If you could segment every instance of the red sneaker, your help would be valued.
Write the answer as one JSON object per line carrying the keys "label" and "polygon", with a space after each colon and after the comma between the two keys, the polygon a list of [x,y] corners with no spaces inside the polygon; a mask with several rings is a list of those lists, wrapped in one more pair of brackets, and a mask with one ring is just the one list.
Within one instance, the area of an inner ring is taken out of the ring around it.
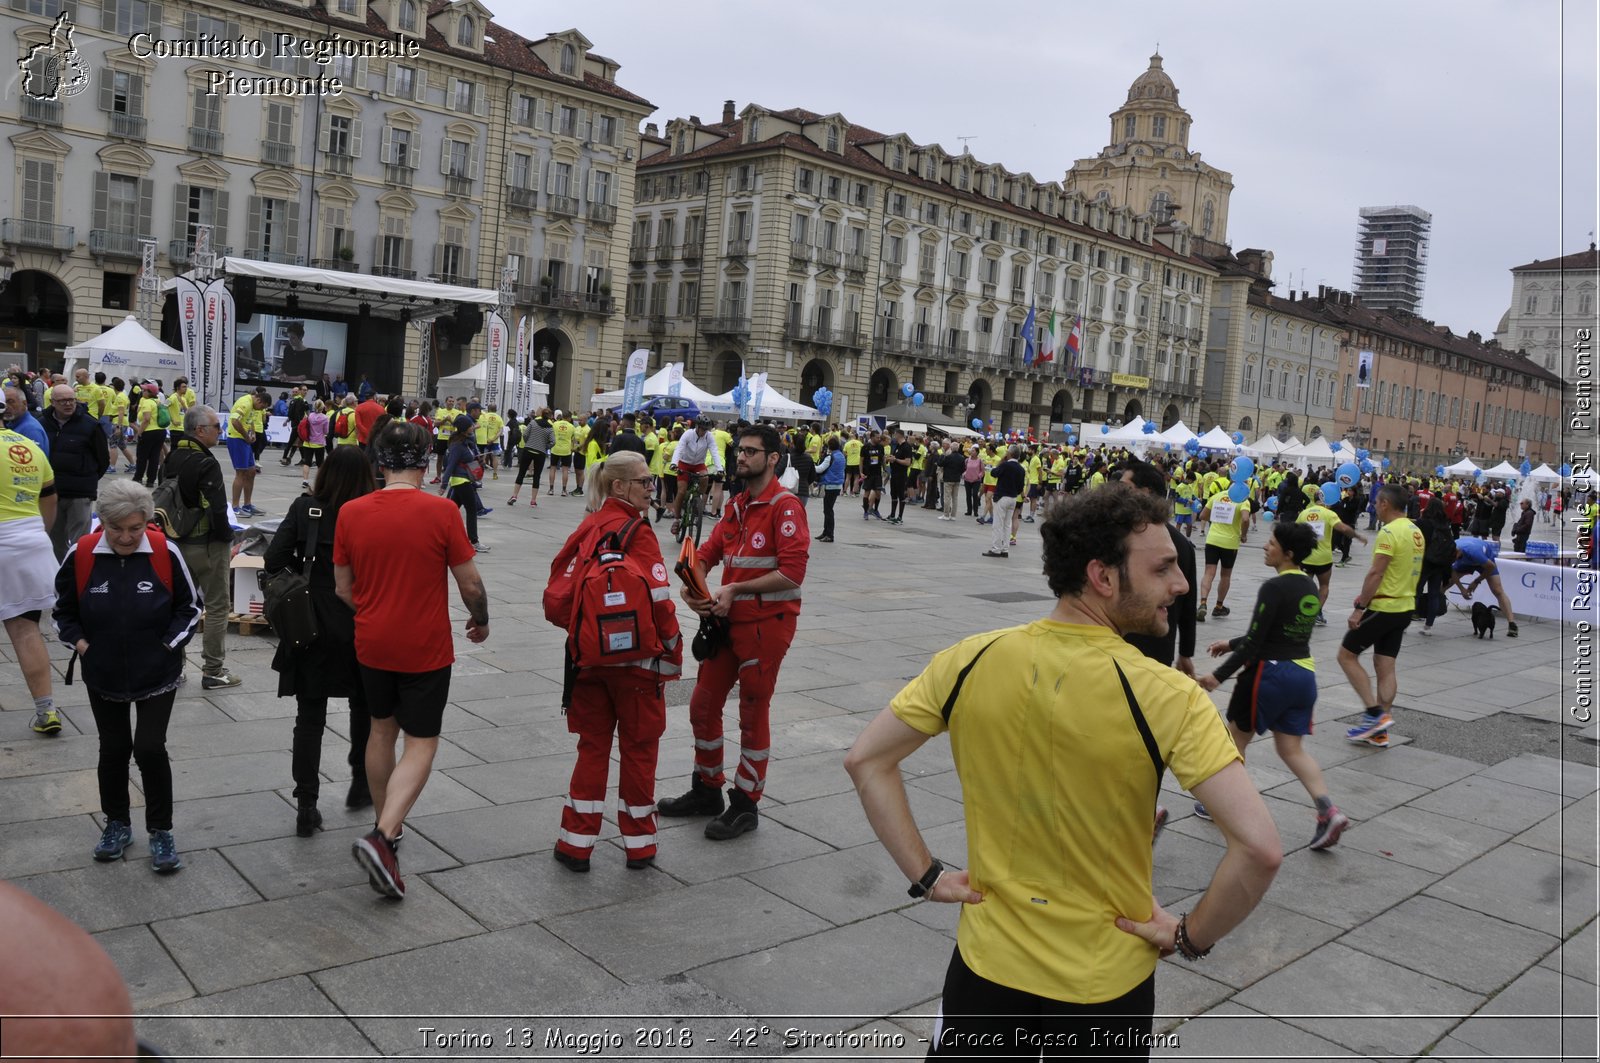
{"label": "red sneaker", "polygon": [[395,899],[404,899],[405,887],[398,869],[398,862],[394,843],[374,829],[357,841],[353,847],[353,856],[368,874],[370,885],[376,892]]}

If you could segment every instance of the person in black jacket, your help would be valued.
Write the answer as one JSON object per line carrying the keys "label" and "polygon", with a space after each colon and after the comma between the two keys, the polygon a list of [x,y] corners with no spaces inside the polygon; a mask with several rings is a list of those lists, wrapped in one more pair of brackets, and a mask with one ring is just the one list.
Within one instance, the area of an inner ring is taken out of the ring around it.
{"label": "person in black jacket", "polygon": [[307,557],[313,558],[307,575],[320,633],[312,644],[296,649],[281,640],[271,666],[280,674],[278,697],[295,696],[297,712],[293,732],[291,769],[297,806],[297,835],[310,838],[322,825],[322,816],[318,810],[320,755],[329,697],[347,698],[350,710],[350,748],[348,759],[352,775],[345,806],[355,810],[372,805],[365,769],[365,751],[370,730],[370,718],[355,652],[353,610],[334,593],[333,546],[338,513],[343,504],[377,489],[369,463],[357,447],[337,447],[319,471],[313,491],[292,503],[266,552],[264,571],[273,574],[291,566],[304,571]]}
{"label": "person in black jacket", "polygon": [[305,396],[304,386],[296,386],[287,405],[287,415],[289,423],[289,433],[288,440],[284,445],[280,464],[286,467],[291,464],[291,457],[301,442],[298,433],[299,425],[309,411],[309,404]]}
{"label": "person in black jacket", "polygon": [[1305,507],[1307,500],[1303,492],[1297,473],[1291,469],[1285,475],[1279,487],[1278,493],[1277,520],[1287,523],[1293,523]]}
{"label": "person in black jacket", "polygon": [[202,689],[208,690],[239,686],[240,679],[225,670],[225,642],[230,605],[230,570],[233,533],[221,466],[209,449],[218,441],[223,423],[214,409],[198,404],[185,412],[183,431],[161,468],[161,480],[177,477],[180,495],[185,505],[204,508],[205,514],[190,534],[177,543],[201,593],[206,619],[202,642]]}
{"label": "person in black jacket", "polygon": [[536,507],[543,468],[554,438],[549,409],[543,408],[523,426],[521,445],[518,454],[518,472],[514,489],[506,505],[514,506],[531,465],[533,473],[533,494],[529,504]]}
{"label": "person in black jacket", "polygon": [[[1169,521],[1167,527],[1178,555],[1179,568],[1189,587],[1168,610],[1169,621],[1167,634],[1160,636],[1133,634],[1124,636],[1124,640],[1139,649],[1145,656],[1175,668],[1192,678],[1196,675],[1193,660],[1196,643],[1196,618],[1197,604],[1196,554],[1194,545]],[[1167,484],[1161,471],[1150,463],[1137,459],[1129,459],[1123,462],[1115,479],[1160,499],[1167,499]]]}
{"label": "person in black jacket", "polygon": [[[200,619],[199,598],[180,549],[155,530],[146,528],[155,510],[149,489],[130,481],[112,481],[100,495],[101,533],[82,539],[58,570],[53,614],[60,641],[76,648],[99,736],[98,783],[106,823],[93,857],[103,862],[121,858],[132,840],[127,765],[131,756],[139,765],[152,866],[159,873],[171,873],[183,867],[172,836],[172,774],[165,746],[166,731],[184,666],[183,650]],[[157,564],[155,551],[164,552],[164,564]],[[79,567],[86,559],[89,571],[80,574]]]}
{"label": "person in black jacket", "polygon": [[1424,536],[1425,545],[1420,576],[1417,587],[1417,611],[1425,622],[1420,634],[1431,637],[1434,621],[1447,612],[1445,590],[1450,581],[1452,566],[1455,559],[1455,537],[1442,500],[1436,497],[1430,499],[1417,523]]}
{"label": "person in black jacket", "polygon": [[1512,528],[1512,546],[1514,551],[1521,552],[1525,551],[1531,534],[1535,517],[1532,500],[1525,498],[1520,501],[1520,509],[1518,517]]}
{"label": "person in black jacket", "polygon": [[59,383],[51,392],[51,410],[42,414],[40,419],[49,440],[49,459],[54,472],[57,491],[56,517],[50,528],[50,536],[57,561],[62,559],[70,546],[88,531],[100,480],[108,468],[110,457],[105,431],[78,400],[72,386]]}

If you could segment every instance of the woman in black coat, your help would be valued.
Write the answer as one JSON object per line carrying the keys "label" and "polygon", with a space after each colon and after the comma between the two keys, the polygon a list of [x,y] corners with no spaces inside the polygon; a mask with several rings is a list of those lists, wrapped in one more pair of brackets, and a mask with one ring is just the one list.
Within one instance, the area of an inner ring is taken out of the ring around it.
{"label": "woman in black coat", "polygon": [[302,569],[311,550],[312,526],[315,522],[315,552],[307,576],[318,621],[319,638],[296,650],[281,640],[271,666],[280,674],[278,697],[295,696],[297,704],[291,763],[297,809],[297,835],[310,838],[323,823],[318,808],[320,755],[329,697],[349,700],[351,748],[347,759],[353,773],[345,807],[355,809],[372,805],[365,769],[365,750],[371,725],[354,648],[354,612],[335,595],[333,548],[338,509],[346,502],[372,492],[376,485],[366,456],[358,447],[337,447],[328,452],[311,493],[296,499],[283,519],[265,555],[265,572],[274,573],[292,566]]}

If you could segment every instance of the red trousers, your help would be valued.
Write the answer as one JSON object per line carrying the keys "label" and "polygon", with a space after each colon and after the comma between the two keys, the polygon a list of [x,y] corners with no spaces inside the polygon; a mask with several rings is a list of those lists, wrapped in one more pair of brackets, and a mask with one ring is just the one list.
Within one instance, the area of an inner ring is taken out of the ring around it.
{"label": "red trousers", "polygon": [[602,825],[613,736],[618,735],[620,758],[617,821],[628,858],[646,858],[656,854],[656,816],[654,791],[659,741],[667,722],[662,681],[622,669],[596,668],[581,673],[576,680],[567,717],[569,731],[578,735],[577,758],[571,779],[568,798],[562,813],[557,849],[576,857],[589,858]]}
{"label": "red trousers", "polygon": [[763,794],[770,747],[770,703],[780,666],[796,632],[797,614],[788,614],[751,621],[735,622],[730,629],[730,641],[710,659],[701,663],[690,702],[690,718],[694,736],[696,769],[705,783],[720,789],[725,782],[724,767],[723,710],[728,695],[737,681],[739,686],[740,756],[735,775],[735,785],[754,801]]}

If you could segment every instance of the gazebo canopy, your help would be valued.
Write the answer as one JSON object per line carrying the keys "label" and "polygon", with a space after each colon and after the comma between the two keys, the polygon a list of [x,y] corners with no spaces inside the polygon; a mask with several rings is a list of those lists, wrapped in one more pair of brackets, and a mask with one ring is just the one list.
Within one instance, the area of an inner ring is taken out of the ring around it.
{"label": "gazebo canopy", "polygon": [[[668,395],[670,384],[670,365],[647,377],[644,383],[642,395],[647,398]],[[680,396],[693,401],[695,405],[703,409],[707,403],[714,401],[717,397],[693,384],[688,378],[681,379]],[[624,395],[624,388],[595,394],[589,400],[595,408],[612,406],[622,402]]]}
{"label": "gazebo canopy", "polygon": [[166,345],[144,328],[134,315],[130,314],[116,326],[82,343],[66,348],[62,355],[69,363],[82,358],[90,372],[105,371],[108,377],[156,377],[168,383],[175,377],[184,375],[186,362],[182,352]]}
{"label": "gazebo canopy", "polygon": [[1445,468],[1445,474],[1453,476],[1474,476],[1482,470],[1469,458],[1463,457],[1459,462]]}
{"label": "gazebo canopy", "polygon": [[1498,479],[1520,479],[1522,474],[1519,469],[1502,460],[1498,465],[1484,471],[1484,477]]}
{"label": "gazebo canopy", "polygon": [[1189,440],[1197,437],[1195,433],[1180,420],[1172,426],[1154,436],[1154,442],[1169,443],[1177,447],[1181,447],[1187,444]]}
{"label": "gazebo canopy", "polygon": [[1551,469],[1547,463],[1543,463],[1531,471],[1528,477],[1530,481],[1549,482],[1559,482],[1562,478],[1556,470]]}
{"label": "gazebo canopy", "polygon": [[1231,451],[1239,447],[1234,442],[1230,434],[1224,431],[1219,425],[1214,427],[1204,435],[1199,438],[1200,447],[1212,450],[1227,450]]}

